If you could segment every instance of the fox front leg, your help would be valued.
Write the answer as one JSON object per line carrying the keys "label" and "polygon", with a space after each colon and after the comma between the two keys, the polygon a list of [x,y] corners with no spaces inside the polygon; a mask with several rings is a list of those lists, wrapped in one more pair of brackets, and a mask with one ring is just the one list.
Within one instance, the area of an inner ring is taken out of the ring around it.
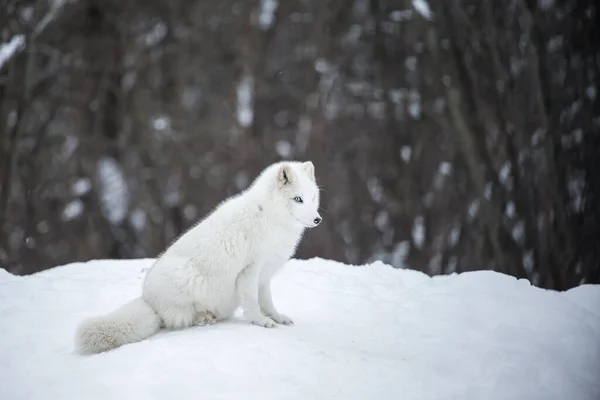
{"label": "fox front leg", "polygon": [[259,283],[258,292],[259,304],[263,314],[269,317],[276,322],[280,324],[287,325],[292,325],[293,323],[292,319],[285,315],[278,312],[273,304],[270,286],[270,281]]}
{"label": "fox front leg", "polygon": [[237,291],[244,317],[253,324],[269,328],[272,328],[277,326],[274,320],[262,314],[258,296],[258,282],[259,272],[256,265],[250,265],[243,269],[236,281]]}

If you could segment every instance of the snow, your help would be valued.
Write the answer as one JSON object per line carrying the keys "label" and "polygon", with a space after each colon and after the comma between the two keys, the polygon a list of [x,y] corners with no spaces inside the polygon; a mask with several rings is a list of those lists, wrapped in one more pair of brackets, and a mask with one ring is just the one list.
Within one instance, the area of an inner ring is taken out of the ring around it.
{"label": "snow", "polygon": [[253,96],[254,78],[250,75],[244,75],[237,87],[237,117],[239,125],[245,128],[247,128],[251,126],[253,122]]}
{"label": "snow", "polygon": [[303,399],[488,399],[565,399],[590,400],[600,398],[600,387],[597,373],[600,369],[600,285],[583,285],[563,293],[530,287],[530,283],[488,270],[430,278],[421,272],[391,268],[378,261],[368,266],[351,266],[317,258],[309,260],[291,260],[273,282],[273,295],[278,308],[295,319],[295,326],[267,329],[246,323],[238,314],[231,320],[214,325],[160,333],[150,339],[95,356],[81,356],[73,353],[73,335],[76,325],[84,318],[110,311],[140,293],[141,279],[153,260],[95,261],[71,264],[24,277],[14,276],[0,269],[0,377],[0,396],[3,400],[108,399]]}
{"label": "snow", "polygon": [[237,189],[240,190],[246,189],[249,185],[250,181],[250,177],[247,171],[240,171],[236,174],[235,179],[235,184]]}
{"label": "snow", "polygon": [[67,204],[64,208],[62,213],[62,217],[63,221],[70,221],[77,218],[83,213],[84,209],[84,205],[82,201],[78,199],[75,199]]}
{"label": "snow", "polygon": [[30,6],[22,8],[20,15],[23,20],[29,23],[34,15],[34,8]]}
{"label": "snow", "polygon": [[155,46],[161,42],[166,36],[168,31],[168,28],[166,24],[162,22],[159,22],[152,27],[152,28],[142,39],[146,47],[151,47]]}
{"label": "snow", "polygon": [[275,146],[277,154],[281,157],[284,158],[291,158],[291,157],[293,150],[292,146],[289,141],[285,140],[280,140],[276,142],[276,146]]}
{"label": "snow", "polygon": [[36,242],[35,238],[31,237],[27,237],[25,240],[25,243],[28,248],[33,249],[36,247]]}
{"label": "snow", "polygon": [[328,72],[334,68],[328,63],[328,61],[322,58],[318,58],[315,62],[314,67],[315,65],[315,70],[320,74],[324,74]]}
{"label": "snow", "polygon": [[91,189],[91,183],[90,179],[86,178],[78,178],[73,184],[71,188],[72,193],[76,196],[82,196],[88,194]]}
{"label": "snow", "polygon": [[403,146],[400,151],[401,158],[402,158],[405,163],[406,163],[410,162],[412,154],[412,148],[409,146]]}
{"label": "snow", "polygon": [[473,220],[478,214],[480,205],[480,203],[479,199],[476,199],[472,201],[469,206],[468,211],[469,220]]}
{"label": "snow", "polygon": [[413,56],[412,56],[405,58],[405,65],[407,69],[411,71],[415,71],[417,67],[417,58]]}
{"label": "snow", "polygon": [[487,182],[484,187],[484,197],[488,200],[490,200],[492,195],[493,186],[491,182]]}
{"label": "snow", "polygon": [[540,128],[538,128],[533,134],[531,140],[531,145],[535,147],[541,146],[545,138],[546,134],[545,130]]}
{"label": "snow", "polygon": [[461,229],[461,225],[459,225],[452,228],[448,237],[448,238],[447,242],[449,247],[454,247],[458,244],[460,237]]}
{"label": "snow", "polygon": [[527,272],[530,276],[533,272],[534,262],[534,256],[533,251],[529,250],[529,251],[525,252],[522,259],[523,265],[523,266]]}
{"label": "snow", "polygon": [[300,116],[297,125],[297,131],[295,139],[295,147],[297,150],[297,154],[300,155],[305,153],[309,144],[311,133],[312,123],[311,119],[307,116]]}
{"label": "snow", "polygon": [[367,187],[368,189],[372,199],[377,203],[381,203],[383,199],[383,189],[381,183],[378,178],[374,177],[371,177],[367,179]]}
{"label": "snow", "polygon": [[145,211],[140,209],[134,209],[131,213],[129,217],[129,221],[136,231],[140,232],[144,230],[146,226],[147,222],[147,215]]}
{"label": "snow", "polygon": [[511,233],[514,240],[519,243],[523,243],[524,239],[525,226],[523,221],[518,221],[514,226]]}
{"label": "snow", "polygon": [[[11,129],[15,126],[18,120],[18,115],[16,111],[15,110],[11,110],[8,114],[6,122],[6,126]],[[1,48],[0,51],[1,53]],[[1,65],[0,67],[1,69]]]}
{"label": "snow", "polygon": [[416,11],[420,13],[424,18],[428,19],[432,19],[432,13],[428,3],[426,0],[412,0],[412,4]]}
{"label": "snow", "polygon": [[500,171],[499,175],[499,179],[502,183],[506,184],[509,178],[510,178],[511,169],[511,165],[509,162],[505,162],[507,163],[504,163]]}
{"label": "snow", "polygon": [[392,255],[391,261],[393,266],[400,267],[405,265],[405,261],[409,253],[410,249],[410,245],[409,241],[401,241],[395,245],[393,250]]}
{"label": "snow", "polygon": [[50,226],[48,222],[44,220],[43,220],[39,222],[38,221],[37,227],[36,225],[37,230],[40,234],[44,235],[50,232]]}
{"label": "snow", "polygon": [[586,94],[589,99],[593,101],[594,101],[596,97],[597,89],[593,86],[589,86],[586,90]]}
{"label": "snow", "polygon": [[122,171],[116,160],[110,157],[103,157],[98,162],[97,173],[100,184],[100,202],[101,210],[106,219],[113,224],[117,224],[123,221],[127,213],[129,197],[128,186]]}
{"label": "snow", "polygon": [[183,210],[183,214],[184,218],[188,221],[191,221],[197,219],[198,215],[198,208],[193,204],[188,204],[184,206]]}
{"label": "snow", "polygon": [[582,171],[576,171],[570,173],[568,180],[568,191],[570,198],[570,202],[572,210],[579,213],[582,209],[584,204],[584,198],[585,184],[586,180],[585,175]]}
{"label": "snow", "polygon": [[445,176],[449,176],[452,172],[452,164],[451,164],[448,162],[441,162],[438,169],[440,174]]}
{"label": "snow", "polygon": [[[339,80],[340,76],[338,67],[330,63],[321,57],[315,60],[314,66],[315,70],[320,76],[319,78],[317,99],[316,103],[318,104],[320,98],[325,110],[323,112],[326,119],[331,120],[335,119],[338,115],[341,108],[339,96],[340,96]],[[361,62],[355,60],[354,66],[355,70],[361,68]],[[309,101],[307,98],[307,104]]]}
{"label": "snow", "polygon": [[163,116],[158,116],[153,119],[152,124],[153,128],[158,131],[162,131],[169,130],[171,127],[171,121],[170,117],[162,115]]}
{"label": "snow", "polygon": [[513,218],[516,216],[516,211],[515,204],[511,201],[512,202],[508,202],[505,209],[505,214],[507,217],[512,219]]}
{"label": "snow", "polygon": [[181,178],[179,174],[174,174],[169,176],[167,182],[165,186],[165,190],[163,200],[166,205],[170,207],[175,207],[181,205]]}
{"label": "snow", "polygon": [[261,29],[267,30],[273,25],[275,17],[275,13],[277,9],[278,5],[278,0],[261,0],[259,19],[258,17],[258,23]]}
{"label": "snow", "polygon": [[122,77],[121,82],[122,88],[124,93],[129,93],[129,92],[134,85],[137,79],[137,75],[135,71],[126,71]]}
{"label": "snow", "polygon": [[376,215],[374,219],[374,224],[379,230],[383,232],[387,226],[389,221],[389,215],[387,211],[383,210],[380,210]]}
{"label": "snow", "polygon": [[346,43],[354,45],[358,44],[360,39],[363,35],[363,33],[364,29],[362,25],[356,24],[354,24],[350,26],[350,27],[347,34],[345,35],[344,40]]}
{"label": "snow", "polygon": [[409,105],[408,110],[410,115],[415,119],[419,119],[421,115],[420,93],[415,90],[414,90],[409,93]]}
{"label": "snow", "polygon": [[417,248],[422,248],[425,241],[425,227],[424,223],[425,221],[423,216],[417,216],[414,221],[412,231],[412,235],[413,241]]}
{"label": "snow", "polygon": [[25,44],[25,35],[16,35],[8,42],[0,44],[0,69],[19,51],[24,48]]}

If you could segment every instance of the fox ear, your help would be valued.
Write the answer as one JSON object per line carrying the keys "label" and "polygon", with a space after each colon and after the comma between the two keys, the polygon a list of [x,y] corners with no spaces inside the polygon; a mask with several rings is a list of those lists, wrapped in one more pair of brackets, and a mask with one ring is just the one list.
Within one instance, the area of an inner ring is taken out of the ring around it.
{"label": "fox ear", "polygon": [[315,181],[315,175],[314,173],[315,171],[313,163],[311,161],[307,161],[307,162],[302,163],[302,167],[312,181]]}
{"label": "fox ear", "polygon": [[289,185],[295,179],[294,172],[290,165],[288,164],[284,164],[279,168],[277,176],[277,183],[279,188],[281,188],[285,186],[285,185]]}

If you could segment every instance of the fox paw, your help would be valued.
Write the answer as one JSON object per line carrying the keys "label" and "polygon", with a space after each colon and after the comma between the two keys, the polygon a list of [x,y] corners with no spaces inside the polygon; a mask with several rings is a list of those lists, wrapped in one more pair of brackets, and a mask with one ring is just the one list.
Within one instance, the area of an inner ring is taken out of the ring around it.
{"label": "fox paw", "polygon": [[194,323],[197,326],[201,326],[214,324],[217,320],[216,316],[213,314],[209,312],[202,312],[197,314]]}
{"label": "fox paw", "polygon": [[277,315],[272,315],[270,316],[272,320],[279,324],[286,325],[293,325],[294,323],[292,319],[287,316],[283,314],[275,314]]}
{"label": "fox paw", "polygon": [[258,319],[252,320],[250,322],[255,325],[261,326],[267,328],[273,328],[277,326],[275,322],[270,318],[266,317]]}

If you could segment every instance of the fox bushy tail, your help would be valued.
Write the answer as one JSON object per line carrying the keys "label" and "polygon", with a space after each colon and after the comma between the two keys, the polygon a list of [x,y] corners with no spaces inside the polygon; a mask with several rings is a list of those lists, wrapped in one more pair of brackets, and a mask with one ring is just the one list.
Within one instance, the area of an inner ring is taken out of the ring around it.
{"label": "fox bushy tail", "polygon": [[157,333],[161,328],[161,319],[155,312],[140,296],[108,314],[90,318],[81,323],[76,331],[75,342],[77,352],[81,354],[100,353],[130,343],[141,341]]}

